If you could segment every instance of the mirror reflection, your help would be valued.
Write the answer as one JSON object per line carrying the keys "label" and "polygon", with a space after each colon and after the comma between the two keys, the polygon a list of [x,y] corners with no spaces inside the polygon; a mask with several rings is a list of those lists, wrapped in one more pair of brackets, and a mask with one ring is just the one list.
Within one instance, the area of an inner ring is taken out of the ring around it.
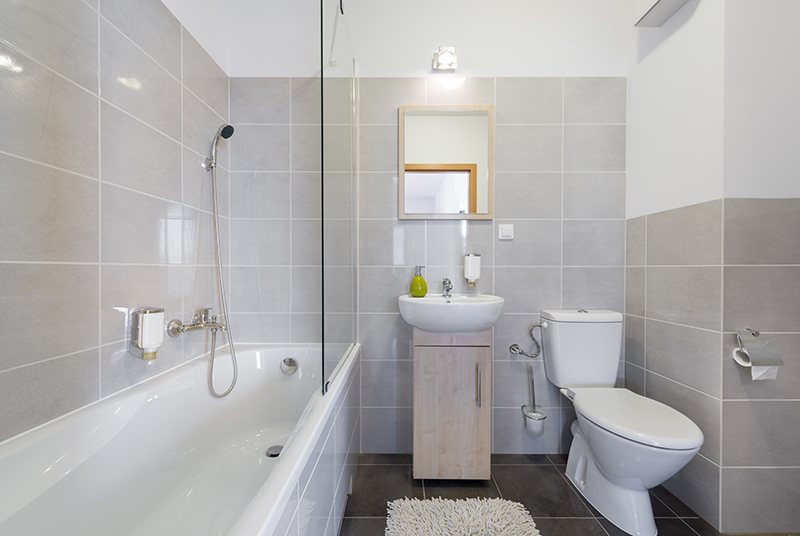
{"label": "mirror reflection", "polygon": [[492,106],[400,106],[399,126],[399,219],[493,219],[493,167],[494,119]]}

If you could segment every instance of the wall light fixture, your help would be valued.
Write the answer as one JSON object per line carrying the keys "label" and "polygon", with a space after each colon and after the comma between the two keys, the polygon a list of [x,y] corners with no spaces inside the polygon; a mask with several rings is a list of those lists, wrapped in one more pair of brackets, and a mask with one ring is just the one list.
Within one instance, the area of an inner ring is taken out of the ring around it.
{"label": "wall light fixture", "polygon": [[433,68],[436,70],[455,70],[457,66],[457,60],[455,47],[439,47],[439,51],[434,53],[433,62]]}

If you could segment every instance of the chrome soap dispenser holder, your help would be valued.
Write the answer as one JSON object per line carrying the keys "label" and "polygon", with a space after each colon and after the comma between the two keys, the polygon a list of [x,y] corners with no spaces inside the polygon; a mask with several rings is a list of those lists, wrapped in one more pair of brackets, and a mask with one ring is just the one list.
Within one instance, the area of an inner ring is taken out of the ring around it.
{"label": "chrome soap dispenser holder", "polygon": [[131,353],[138,354],[138,352],[134,352],[131,347],[141,350],[141,358],[148,361],[153,360],[157,357],[157,351],[163,342],[164,334],[164,324],[165,312],[163,308],[145,307],[130,309],[131,325],[131,330],[129,342],[129,350]]}

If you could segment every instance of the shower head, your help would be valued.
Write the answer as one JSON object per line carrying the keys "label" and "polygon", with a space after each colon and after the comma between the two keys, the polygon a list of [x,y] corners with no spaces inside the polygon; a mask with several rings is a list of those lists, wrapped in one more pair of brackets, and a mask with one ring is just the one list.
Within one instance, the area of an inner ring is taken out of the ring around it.
{"label": "shower head", "polygon": [[223,124],[218,129],[214,137],[211,148],[210,156],[206,158],[205,165],[207,172],[216,167],[217,162],[217,149],[220,138],[228,139],[234,134],[234,126],[227,124]]}

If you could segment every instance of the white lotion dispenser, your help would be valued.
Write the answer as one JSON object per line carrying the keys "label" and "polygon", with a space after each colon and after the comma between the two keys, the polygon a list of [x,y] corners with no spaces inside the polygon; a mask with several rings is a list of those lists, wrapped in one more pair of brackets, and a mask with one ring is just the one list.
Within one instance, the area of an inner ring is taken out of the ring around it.
{"label": "white lotion dispenser", "polygon": [[464,276],[468,282],[468,287],[475,287],[477,279],[479,279],[481,274],[481,255],[476,253],[467,253],[464,258]]}
{"label": "white lotion dispenser", "polygon": [[143,351],[142,355],[142,359],[147,360],[154,360],[157,356],[157,351],[163,342],[164,332],[165,316],[164,309],[149,307],[142,307],[131,310],[132,329],[131,334],[131,344]]}

